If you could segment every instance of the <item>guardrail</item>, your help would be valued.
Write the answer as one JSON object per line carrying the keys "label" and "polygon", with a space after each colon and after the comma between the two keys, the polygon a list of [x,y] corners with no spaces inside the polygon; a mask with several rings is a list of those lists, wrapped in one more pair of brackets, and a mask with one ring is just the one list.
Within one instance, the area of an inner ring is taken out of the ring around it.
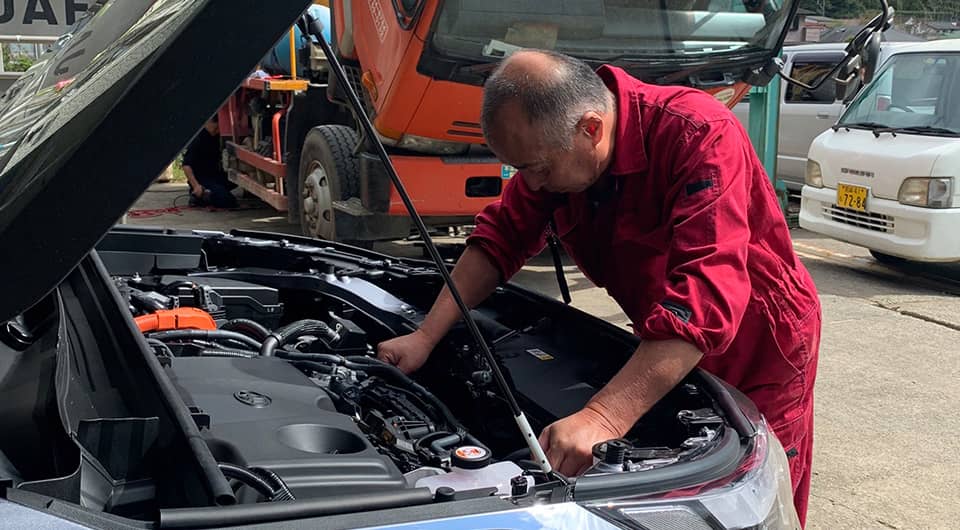
{"label": "guardrail", "polygon": [[[0,34],[0,43],[45,44],[51,44],[57,41],[60,37],[52,36],[44,36],[4,35]],[[5,72],[3,64],[4,59],[2,47],[0,47],[0,93],[5,92],[16,80],[21,74],[21,72]]]}

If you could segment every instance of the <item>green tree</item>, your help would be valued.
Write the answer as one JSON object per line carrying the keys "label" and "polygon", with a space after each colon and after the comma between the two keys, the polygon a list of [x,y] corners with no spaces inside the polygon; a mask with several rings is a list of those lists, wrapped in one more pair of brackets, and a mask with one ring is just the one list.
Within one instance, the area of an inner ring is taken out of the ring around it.
{"label": "green tree", "polygon": [[8,72],[24,72],[33,64],[34,60],[29,56],[21,54],[12,54],[9,44],[3,44],[2,50],[3,54],[3,62],[4,70]]}

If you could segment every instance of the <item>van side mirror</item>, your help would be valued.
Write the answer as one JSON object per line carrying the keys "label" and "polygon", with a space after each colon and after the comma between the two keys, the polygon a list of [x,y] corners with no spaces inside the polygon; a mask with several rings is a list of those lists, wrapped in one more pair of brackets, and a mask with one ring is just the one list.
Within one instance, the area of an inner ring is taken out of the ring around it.
{"label": "van side mirror", "polygon": [[864,84],[868,84],[872,80],[878,66],[880,54],[882,35],[880,32],[874,32],[868,39],[859,53],[861,65],[860,66],[860,78]]}

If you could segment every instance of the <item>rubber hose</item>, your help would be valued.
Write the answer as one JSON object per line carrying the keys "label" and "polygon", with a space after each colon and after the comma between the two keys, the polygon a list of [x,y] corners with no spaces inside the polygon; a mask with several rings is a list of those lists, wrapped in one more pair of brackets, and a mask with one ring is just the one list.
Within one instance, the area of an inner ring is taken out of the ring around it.
{"label": "rubber hose", "polygon": [[174,356],[173,352],[167,344],[157,339],[151,338],[146,338],[147,343],[152,347],[160,348],[168,357],[173,358]]}
{"label": "rubber hose", "polygon": [[332,354],[312,353],[296,352],[280,351],[277,356],[284,359],[292,361],[309,361],[323,363],[327,364],[344,365],[346,361],[343,357]]}
{"label": "rubber hose", "polygon": [[243,334],[231,331],[219,330],[211,330],[181,329],[156,332],[149,334],[148,336],[159,340],[182,339],[195,339],[212,341],[223,340],[233,340],[243,344],[255,350],[261,350],[261,343]]}
{"label": "rubber hose", "polygon": [[231,464],[225,463],[218,463],[218,467],[225,477],[235,479],[254,489],[259,493],[269,500],[273,500],[275,493],[274,488],[264,479],[255,473],[245,468]]}
{"label": "rubber hose", "polygon": [[235,358],[253,358],[259,356],[254,352],[249,352],[234,350],[217,350],[210,349],[206,350],[202,350],[196,355],[200,357],[212,357]]}
{"label": "rubber hose", "polygon": [[249,319],[238,318],[227,321],[218,328],[222,330],[235,331],[250,336],[256,340],[262,342],[270,335],[270,331],[265,327],[257,322]]}
{"label": "rubber hose", "polygon": [[296,500],[295,496],[281,477],[271,470],[265,468],[256,467],[250,468],[253,472],[257,473],[266,478],[268,482],[272,482],[276,493],[274,494],[273,499],[274,501]]}
{"label": "rubber hose", "polygon": [[259,355],[259,348],[251,350],[247,343],[228,339],[229,340],[221,340],[214,343],[213,342],[214,348],[218,348],[231,350],[244,351],[254,355]]}
{"label": "rubber hose", "polygon": [[430,442],[429,447],[437,456],[450,449],[451,446],[458,444],[464,439],[460,434],[451,434],[434,441]]}
{"label": "rubber hose", "polygon": [[296,337],[307,335],[323,335],[333,343],[339,340],[339,335],[334,331],[324,322],[316,320],[305,319],[291,323],[277,331],[269,335],[263,342],[261,348],[261,355],[266,356],[273,356],[276,350],[280,348]]}
{"label": "rubber hose", "polygon": [[376,358],[359,356],[347,356],[345,366],[349,368],[370,372],[371,370],[387,374],[405,385],[439,410],[449,425],[455,427],[462,434],[466,433],[465,427],[459,422],[446,405],[427,389],[412,379],[394,366]]}
{"label": "rubber hose", "polygon": [[336,364],[332,363],[326,363],[317,361],[297,360],[291,360],[290,364],[297,368],[302,370],[305,369],[312,370],[319,373],[323,373],[333,375],[335,372]]}
{"label": "rubber hose", "polygon": [[185,280],[178,280],[162,286],[160,290],[161,293],[166,294],[173,292],[180,287],[185,287],[191,289],[196,288],[197,284],[191,281]]}
{"label": "rubber hose", "polygon": [[135,306],[144,311],[151,313],[160,310],[169,309],[159,301],[145,295],[143,292],[131,290],[130,295],[131,301]]}

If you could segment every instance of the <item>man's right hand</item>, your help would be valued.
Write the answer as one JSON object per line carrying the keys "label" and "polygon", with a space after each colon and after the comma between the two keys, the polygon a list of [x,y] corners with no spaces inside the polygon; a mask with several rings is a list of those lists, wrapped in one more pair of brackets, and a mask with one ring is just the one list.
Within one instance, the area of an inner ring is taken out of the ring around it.
{"label": "man's right hand", "polygon": [[191,192],[194,196],[198,198],[202,198],[204,194],[205,189],[201,186],[197,185],[199,186],[194,186],[191,188]]}
{"label": "man's right hand", "polygon": [[416,371],[425,363],[436,344],[437,343],[421,330],[417,330],[407,335],[401,336],[378,344],[378,359],[395,366],[406,374]]}

